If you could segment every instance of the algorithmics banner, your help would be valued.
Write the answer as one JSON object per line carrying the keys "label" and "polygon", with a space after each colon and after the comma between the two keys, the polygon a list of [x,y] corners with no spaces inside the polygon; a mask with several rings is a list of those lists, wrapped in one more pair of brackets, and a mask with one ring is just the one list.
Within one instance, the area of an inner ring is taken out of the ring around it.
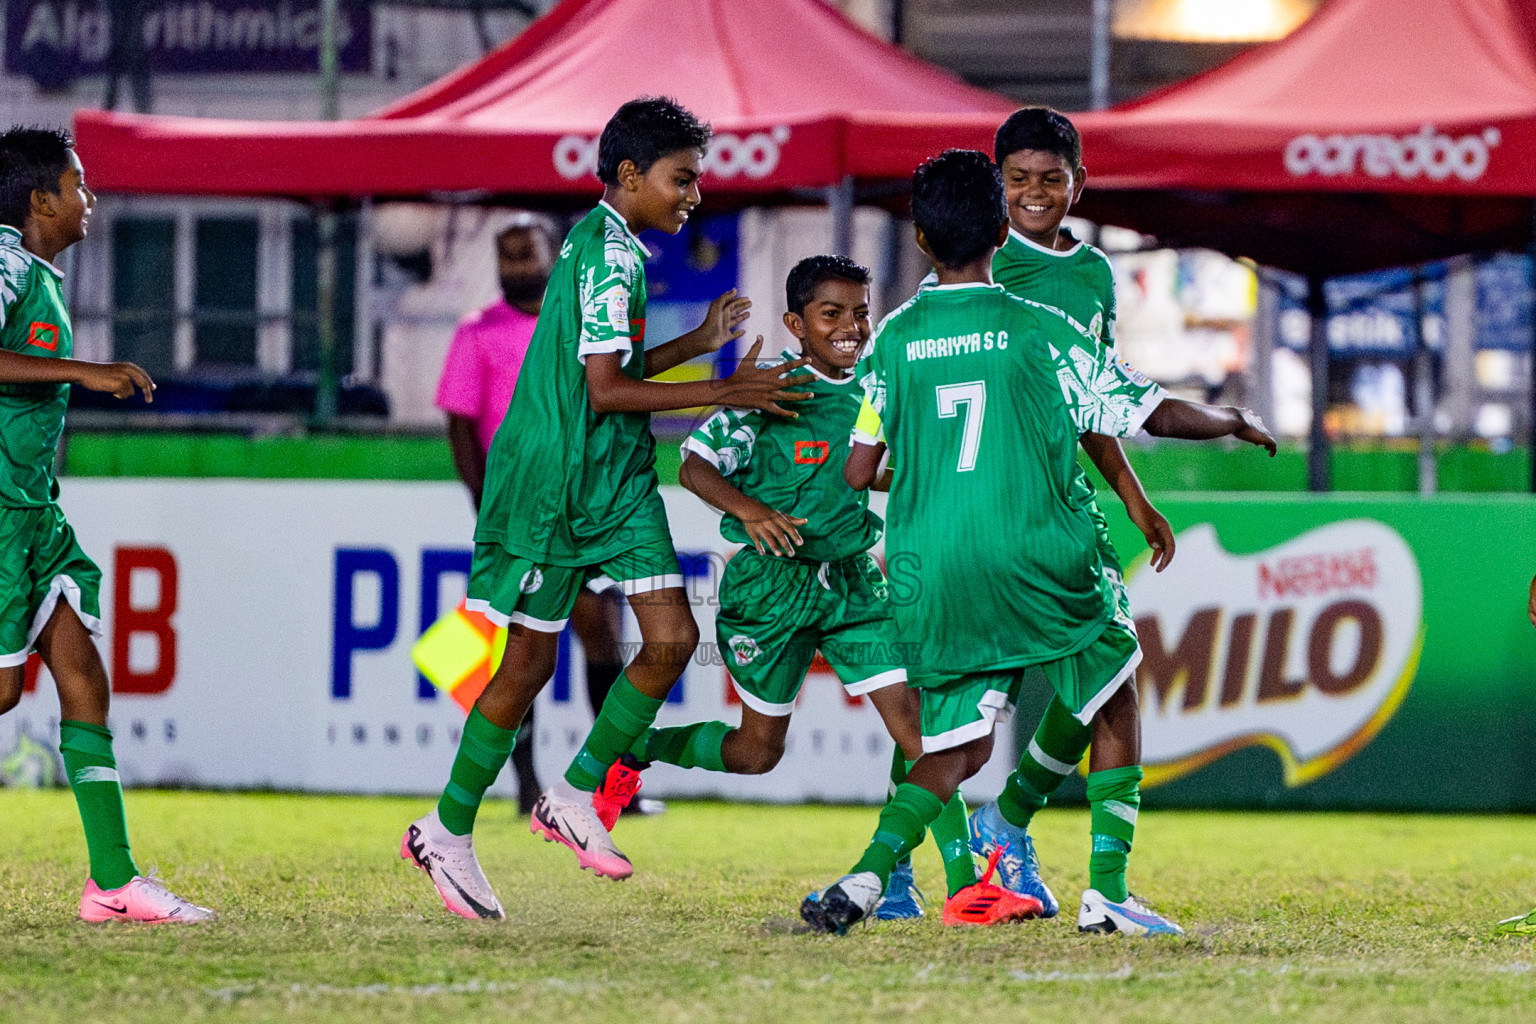
{"label": "algorithmics banner", "polygon": [[[120,770],[129,784],[428,794],[440,791],[456,749],[464,713],[417,676],[408,651],[423,630],[464,596],[474,521],[465,491],[455,484],[298,481],[65,479],[61,501],[84,546],[104,571],[102,655],[115,677],[111,720]],[[886,794],[892,743],[867,699],[848,700],[831,672],[813,672],[803,689],[783,763],[767,777],[743,778],[658,766],[646,774],[652,795],[715,795],[767,801],[881,801]],[[728,547],[718,535],[718,517],[680,488],[663,488],[703,642],[657,722],[663,725],[708,719],[738,720],[739,711],[714,644],[714,596]],[[579,645],[566,634],[556,675],[536,704],[536,763],[546,783],[561,774],[592,724]],[[57,742],[57,701],[47,677],[0,721],[0,753],[14,749],[18,729],[51,746]],[[1007,754],[966,790],[982,800],[1001,789]],[[508,770],[493,792],[516,792]],[[639,640],[631,618],[624,640]]]}
{"label": "algorithmics banner", "polygon": [[[148,69],[155,74],[178,73],[210,74],[317,71],[320,27],[319,0],[144,0],[140,25],[140,48]],[[133,30],[124,12],[101,0],[10,0],[6,9],[6,69],[27,75],[45,87],[63,87],[82,76],[107,71],[114,44],[113,32]],[[338,12],[338,63],[343,72],[365,72],[369,69],[372,45],[372,12],[365,0],[341,0]]]}

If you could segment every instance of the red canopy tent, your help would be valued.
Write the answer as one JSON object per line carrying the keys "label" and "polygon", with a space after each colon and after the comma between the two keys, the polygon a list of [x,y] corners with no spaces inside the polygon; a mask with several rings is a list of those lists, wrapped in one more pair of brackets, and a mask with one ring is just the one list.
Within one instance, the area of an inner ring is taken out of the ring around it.
{"label": "red canopy tent", "polygon": [[[1089,166],[1089,189],[1081,210],[1085,216],[1151,233],[1168,245],[1208,247],[1307,274],[1313,329],[1310,347],[1314,405],[1308,477],[1312,489],[1327,489],[1327,441],[1322,425],[1328,370],[1324,277],[1531,243],[1536,192],[1536,0],[1328,0],[1313,18],[1286,39],[1250,51],[1220,67],[1115,109],[1077,117]],[[1426,443],[1432,439],[1429,416],[1422,416]],[[1433,466],[1428,442],[1422,456]]]}
{"label": "red canopy tent", "polygon": [[1465,252],[1526,244],[1531,235],[1532,197],[1536,195],[1536,3],[1531,0],[1329,0],[1306,24],[1284,40],[1249,51],[1223,66],[1112,110],[1078,115],[1090,177],[1083,215],[1153,233],[1168,244],[1207,246],[1304,273],[1329,275],[1417,262]]}
{"label": "red canopy tent", "polygon": [[976,89],[870,35],[821,0],[666,0],[565,0],[520,35],[480,61],[370,116],[341,122],[257,122],[80,111],[75,130],[94,185],[107,191],[318,197],[415,196],[454,190],[513,196],[592,195],[597,134],[618,105],[641,94],[670,94],[712,122],[718,133],[706,164],[708,189],[747,197],[840,183],[846,178],[905,179],[920,161],[940,148],[935,130],[962,125],[965,143],[987,145],[998,121],[1016,105],[1007,98]]}

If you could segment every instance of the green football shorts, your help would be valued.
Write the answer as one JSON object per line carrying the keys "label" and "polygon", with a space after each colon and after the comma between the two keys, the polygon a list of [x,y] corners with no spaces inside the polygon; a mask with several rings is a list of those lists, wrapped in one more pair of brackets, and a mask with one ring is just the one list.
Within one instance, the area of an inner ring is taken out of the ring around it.
{"label": "green football shorts", "polygon": [[1109,580],[1114,602],[1114,610],[1116,619],[1134,631],[1128,592],[1123,579],[1123,570],[1116,551],[1110,539],[1107,519],[1096,503],[1090,500],[1087,509],[1094,524],[1096,544],[1103,568],[1103,574]]}
{"label": "green football shorts", "polygon": [[1034,672],[1042,676],[1059,699],[1079,721],[1087,723],[1122,684],[1131,679],[1142,655],[1134,630],[1113,620],[1092,644],[1073,655],[1025,668],[936,679],[921,689],[923,752],[935,752],[951,749],[991,733],[995,725],[1009,721],[1026,678]]}
{"label": "green football shorts", "polygon": [[23,664],[62,596],[93,636],[101,637],[100,606],[100,570],[79,546],[74,532],[57,504],[42,508],[0,508],[0,668]]}
{"label": "green football shorts", "polygon": [[731,559],[722,578],[716,623],[719,650],[743,703],[758,713],[775,717],[789,716],[816,651],[820,650],[850,695],[861,695],[889,685],[908,682],[901,645],[888,609],[887,583],[883,572],[867,553],[829,563],[763,555],[746,548]]}
{"label": "green football shorts", "polygon": [[540,564],[515,555],[496,543],[475,543],[465,606],[503,627],[515,624],[540,632],[557,633],[563,629],[582,587],[603,576],[615,582],[627,597],[672,587],[683,588],[684,580],[669,534],[657,532],[639,544],[591,566],[571,567]]}

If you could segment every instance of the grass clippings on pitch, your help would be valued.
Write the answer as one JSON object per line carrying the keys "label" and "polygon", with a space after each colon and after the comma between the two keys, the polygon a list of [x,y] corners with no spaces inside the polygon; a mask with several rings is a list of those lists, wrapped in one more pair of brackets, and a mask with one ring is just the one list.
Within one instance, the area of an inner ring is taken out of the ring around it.
{"label": "grass clippings on pitch", "polygon": [[1522,817],[1165,813],[1143,815],[1132,865],[1132,886],[1190,931],[1185,939],[1144,941],[1078,936],[1072,920],[1086,873],[1086,812],[1045,811],[1033,831],[1064,910],[1061,919],[983,930],[943,929],[936,917],[943,884],[935,851],[917,851],[918,880],[933,900],[927,920],[877,925],[840,939],[799,933],[795,907],[805,891],[835,879],[859,853],[875,821],[872,809],[676,803],[659,819],[624,819],[615,836],[637,865],[636,877],[618,885],[578,871],[565,849],[537,841],[505,802],[486,805],[476,837],[482,862],[510,914],[503,924],[468,923],[446,913],[424,876],[397,859],[402,828],[430,805],[427,800],[158,792],[129,793],[130,824],[141,868],[157,863],[172,889],[221,912],[217,924],[195,928],[83,925],[74,918],[87,861],[69,793],[0,791],[10,850],[0,865],[0,1017],[7,1021],[458,1021],[494,1019],[650,1022],[980,1020],[991,1022],[1304,1020],[1357,1023],[1536,1020],[1536,940],[1493,937],[1494,920],[1526,910],[1536,896],[1536,821]]}

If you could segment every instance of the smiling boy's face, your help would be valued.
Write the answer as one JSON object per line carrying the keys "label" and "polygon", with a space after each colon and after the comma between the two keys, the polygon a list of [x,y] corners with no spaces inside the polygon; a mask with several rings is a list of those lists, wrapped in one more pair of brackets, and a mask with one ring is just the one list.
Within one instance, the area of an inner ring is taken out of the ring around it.
{"label": "smiling boy's face", "polygon": [[838,377],[854,366],[870,335],[868,286],[852,281],[834,278],[819,283],[802,311],[785,313],[785,325],[801,341],[803,353],[810,361],[810,365],[825,375]]}
{"label": "smiling boy's face", "polygon": [[676,235],[687,222],[691,212],[701,201],[698,180],[702,171],[703,150],[685,149],[663,155],[643,174],[636,173],[627,179],[621,166],[621,177],[625,188],[633,192],[631,227],[637,232],[647,229],[655,229]]}
{"label": "smiling boy's face", "polygon": [[1048,246],[1054,246],[1061,222],[1081,194],[1084,178],[1081,168],[1072,168],[1065,159],[1047,150],[1017,150],[1004,158],[1001,166],[1010,225],[1032,241]]}
{"label": "smiling boy's face", "polygon": [[65,247],[85,239],[89,220],[95,204],[95,196],[85,184],[83,168],[75,151],[71,148],[67,153],[66,167],[59,180],[57,194],[47,194],[48,207],[51,212],[49,229]]}

